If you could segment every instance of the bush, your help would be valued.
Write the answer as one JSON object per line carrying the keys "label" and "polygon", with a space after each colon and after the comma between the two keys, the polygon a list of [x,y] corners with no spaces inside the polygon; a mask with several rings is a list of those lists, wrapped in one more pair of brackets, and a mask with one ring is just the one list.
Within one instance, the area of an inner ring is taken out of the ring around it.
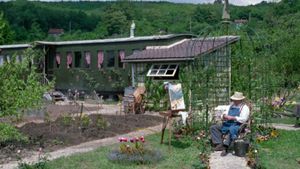
{"label": "bush", "polygon": [[28,141],[28,138],[21,133],[13,126],[9,124],[5,123],[0,123],[0,145],[5,145],[11,142],[20,142],[24,143]]}
{"label": "bush", "polygon": [[88,117],[90,116],[84,115],[83,115],[80,120],[81,120],[81,127],[86,128],[90,125],[91,121],[92,120]]}
{"label": "bush", "polygon": [[96,122],[96,126],[101,129],[103,129],[109,126],[108,122],[101,116],[98,116]]}

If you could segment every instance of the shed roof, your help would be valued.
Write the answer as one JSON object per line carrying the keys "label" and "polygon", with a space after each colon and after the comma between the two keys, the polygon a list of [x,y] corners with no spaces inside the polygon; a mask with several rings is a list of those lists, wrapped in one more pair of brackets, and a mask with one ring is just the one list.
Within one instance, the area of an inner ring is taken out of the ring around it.
{"label": "shed roof", "polygon": [[193,60],[197,56],[212,52],[220,48],[235,42],[239,40],[239,36],[221,36],[219,37],[200,38],[186,39],[182,40],[168,46],[156,46],[146,47],[146,49],[138,52],[136,52],[131,55],[124,58],[123,62],[142,62],[165,61],[178,61]]}
{"label": "shed roof", "polygon": [[26,48],[33,47],[29,44],[15,44],[11,45],[0,45],[0,49],[15,49],[22,48]]}
{"label": "shed roof", "polygon": [[192,37],[192,35],[186,34],[170,34],[168,35],[161,35],[151,36],[133,37],[120,38],[104,39],[88,40],[70,41],[61,41],[57,42],[43,41],[36,41],[37,44],[48,45],[58,45],[56,46],[63,45],[79,45],[88,44],[107,43],[125,42],[136,41],[154,40],[171,39],[169,38],[182,37]]}

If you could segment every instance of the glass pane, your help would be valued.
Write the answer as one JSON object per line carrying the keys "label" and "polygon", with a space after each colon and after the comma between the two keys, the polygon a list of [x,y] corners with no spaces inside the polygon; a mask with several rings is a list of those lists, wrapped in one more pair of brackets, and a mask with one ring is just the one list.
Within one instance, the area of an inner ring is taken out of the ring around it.
{"label": "glass pane", "polygon": [[152,69],[159,69],[160,65],[153,65]]}
{"label": "glass pane", "polygon": [[158,75],[164,75],[166,71],[167,70],[159,70]]}
{"label": "glass pane", "polygon": [[169,69],[175,69],[177,65],[171,65],[170,64]]}
{"label": "glass pane", "polygon": [[157,70],[151,70],[150,75],[155,75],[157,72]]}
{"label": "glass pane", "polygon": [[172,75],[173,74],[175,70],[167,70],[166,75]]}
{"label": "glass pane", "polygon": [[161,69],[167,69],[168,67],[168,65],[161,65]]}

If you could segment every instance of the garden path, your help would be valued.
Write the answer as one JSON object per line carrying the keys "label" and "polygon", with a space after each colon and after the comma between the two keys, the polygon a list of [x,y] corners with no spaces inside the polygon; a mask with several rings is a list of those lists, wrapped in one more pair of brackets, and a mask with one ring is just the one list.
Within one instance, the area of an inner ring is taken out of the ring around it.
{"label": "garden path", "polygon": [[294,127],[294,125],[290,124],[278,124],[280,123],[276,124],[274,123],[271,125],[277,129],[288,130],[300,130],[299,126],[298,128]]}
{"label": "garden path", "polygon": [[233,155],[230,153],[226,156],[222,157],[220,156],[221,152],[222,151],[218,151],[216,152],[212,152],[210,156],[210,160],[209,165],[210,165],[210,169],[249,169],[251,168],[247,166],[247,162],[245,158],[244,157],[240,157]]}
{"label": "garden path", "polygon": [[[140,136],[142,135],[144,136],[156,133],[161,131],[162,125],[158,125],[156,126],[150,127],[136,131],[126,134],[108,138],[96,140],[84,143],[74,146],[69,147],[52,152],[48,153],[49,157],[48,160],[53,160],[64,156],[68,156],[72,155],[76,153],[82,153],[94,150],[100,147],[114,144],[118,142],[118,137],[134,137],[138,135]],[[38,152],[36,152],[31,156],[21,160],[23,161],[22,162],[30,163],[34,163],[38,161]],[[9,163],[1,165],[0,164],[0,169],[13,169],[17,167],[18,165],[18,161],[14,161]]]}

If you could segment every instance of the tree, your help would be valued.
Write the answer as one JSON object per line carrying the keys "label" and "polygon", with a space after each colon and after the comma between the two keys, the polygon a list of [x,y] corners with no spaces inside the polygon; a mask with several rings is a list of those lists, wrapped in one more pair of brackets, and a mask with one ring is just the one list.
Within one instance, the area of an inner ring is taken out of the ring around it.
{"label": "tree", "polygon": [[7,44],[7,43],[11,43],[13,39],[13,32],[12,32],[8,23],[4,18],[3,15],[3,13],[0,13],[0,45]]}
{"label": "tree", "polygon": [[40,105],[43,93],[49,89],[53,85],[44,85],[40,82],[41,78],[39,74],[37,73],[35,64],[31,64],[33,59],[37,59],[39,56],[43,56],[42,53],[30,48],[25,51],[23,57],[22,62],[16,62],[16,56],[13,56],[10,62],[5,62],[0,68],[0,117],[14,115],[18,117],[22,117],[22,111],[29,108],[33,108]]}

